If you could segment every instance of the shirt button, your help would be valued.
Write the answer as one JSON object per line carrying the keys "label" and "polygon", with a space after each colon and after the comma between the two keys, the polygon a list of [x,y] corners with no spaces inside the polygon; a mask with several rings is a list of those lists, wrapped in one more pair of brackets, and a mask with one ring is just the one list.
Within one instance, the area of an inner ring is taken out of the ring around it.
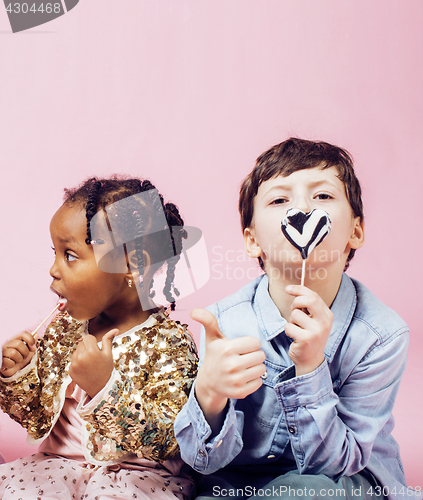
{"label": "shirt button", "polygon": [[291,426],[288,428],[288,430],[291,434],[295,434],[296,430],[295,427]]}
{"label": "shirt button", "polygon": [[261,378],[265,380],[266,378],[267,380],[268,375],[266,371],[261,377]]}
{"label": "shirt button", "polygon": [[217,448],[222,444],[223,440],[222,439],[217,443],[216,448]]}
{"label": "shirt button", "polygon": [[272,459],[275,458],[275,455],[268,455],[267,457],[268,459]]}
{"label": "shirt button", "polygon": [[206,455],[206,454],[201,448],[199,451],[199,455],[203,457],[207,456]]}

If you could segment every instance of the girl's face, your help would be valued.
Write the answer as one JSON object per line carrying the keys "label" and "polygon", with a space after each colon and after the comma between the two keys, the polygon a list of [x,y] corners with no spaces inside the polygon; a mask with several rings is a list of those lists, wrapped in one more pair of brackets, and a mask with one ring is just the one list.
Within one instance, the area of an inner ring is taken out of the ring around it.
{"label": "girl's face", "polygon": [[86,244],[87,226],[85,211],[79,203],[72,204],[66,203],[56,212],[51,221],[50,229],[55,255],[54,263],[49,272],[53,279],[51,289],[60,296],[65,298],[67,302],[65,308],[72,317],[78,320],[86,320],[94,318],[104,312],[118,313],[124,302],[125,293],[128,288],[124,273],[107,273],[99,270],[97,264],[92,246]]}

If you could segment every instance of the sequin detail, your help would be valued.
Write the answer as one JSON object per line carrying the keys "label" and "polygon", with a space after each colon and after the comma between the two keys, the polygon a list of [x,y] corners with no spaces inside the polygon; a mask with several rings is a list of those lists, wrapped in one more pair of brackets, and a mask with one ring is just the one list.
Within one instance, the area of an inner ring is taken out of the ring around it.
{"label": "sequin detail", "polygon": [[13,382],[0,378],[0,408],[27,429],[29,435],[35,440],[43,438],[49,431],[55,415],[62,409],[63,402],[59,397],[59,392],[64,378],[68,377],[68,371],[71,357],[77,342],[81,337],[84,330],[83,323],[76,321],[65,313],[59,313],[55,318],[37,344],[37,366],[21,377],[13,377]]}
{"label": "sequin detail", "polygon": [[[154,321],[152,325],[115,337],[113,343],[114,377],[104,394],[104,398],[93,411],[78,410],[86,423],[87,439],[83,442],[93,463],[121,462],[132,452],[139,457],[162,462],[175,456],[179,450],[173,431],[173,423],[177,414],[185,403],[197,371],[197,352],[193,339],[183,326],[169,319],[163,311],[153,314]],[[0,380],[0,406],[27,429],[33,439],[40,439],[47,434],[54,419],[61,410],[64,401],[59,396],[59,392],[68,373],[71,355],[76,347],[77,340],[85,335],[86,323],[77,322],[65,313],[57,316],[39,342],[37,367],[13,381]]]}

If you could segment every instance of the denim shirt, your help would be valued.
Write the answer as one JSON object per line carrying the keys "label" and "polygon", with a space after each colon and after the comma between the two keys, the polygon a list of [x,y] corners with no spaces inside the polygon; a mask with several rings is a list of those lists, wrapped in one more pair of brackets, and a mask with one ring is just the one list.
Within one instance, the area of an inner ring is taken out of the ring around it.
{"label": "denim shirt", "polygon": [[[398,445],[391,434],[394,424],[392,410],[406,362],[408,343],[408,327],[395,312],[383,304],[363,285],[344,274],[336,297],[331,307],[334,317],[332,329],[325,348],[325,361],[313,372],[296,377],[295,368],[288,354],[291,339],[284,332],[286,322],[268,294],[268,276],[261,276],[231,295],[208,308],[217,318],[221,330],[228,339],[249,335],[257,337],[266,356],[266,370],[261,388],[242,400],[230,400],[223,426],[218,434],[210,439],[211,430],[198,404],[192,388],[188,401],[175,420],[175,432],[183,460],[201,474],[210,474],[230,464],[234,467],[253,465],[259,470],[263,467],[281,474],[296,468],[300,474],[325,475],[335,481],[343,476],[351,476],[366,468],[374,475],[391,498],[407,497],[406,483]],[[204,330],[201,331],[200,360],[204,355]]]}

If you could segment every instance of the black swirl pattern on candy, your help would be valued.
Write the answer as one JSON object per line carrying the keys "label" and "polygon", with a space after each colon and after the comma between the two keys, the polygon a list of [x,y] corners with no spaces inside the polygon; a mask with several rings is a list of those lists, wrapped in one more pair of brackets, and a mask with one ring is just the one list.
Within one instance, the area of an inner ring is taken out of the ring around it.
{"label": "black swirl pattern on candy", "polygon": [[302,259],[306,259],[313,249],[323,241],[329,233],[331,228],[331,221],[329,215],[324,210],[318,209],[313,210],[307,214],[301,210],[297,209],[288,209],[286,216],[281,225],[282,232],[291,244],[300,251]]}

